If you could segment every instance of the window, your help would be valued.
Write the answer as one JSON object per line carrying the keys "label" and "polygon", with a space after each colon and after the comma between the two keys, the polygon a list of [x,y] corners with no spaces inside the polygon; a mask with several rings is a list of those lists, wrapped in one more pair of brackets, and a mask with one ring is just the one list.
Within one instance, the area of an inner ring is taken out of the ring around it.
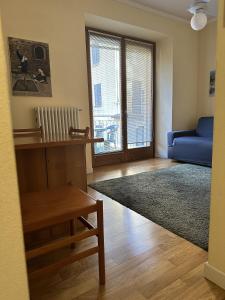
{"label": "window", "polygon": [[132,82],[132,112],[135,114],[141,114],[143,113],[142,108],[142,103],[144,96],[144,92],[142,88],[142,82],[137,80]]}
{"label": "window", "polygon": [[94,65],[98,65],[100,62],[100,51],[99,47],[94,46],[94,48],[93,46],[91,50],[92,52],[92,64]]}
{"label": "window", "polygon": [[110,33],[103,33],[94,29],[87,29],[88,64],[91,102],[90,111],[92,118],[92,131],[94,137],[100,137],[104,138],[104,142],[95,144],[93,148],[93,159],[94,165],[99,165],[106,162],[105,154],[115,153],[115,155],[107,156],[109,164],[114,159],[117,161],[125,161],[130,159],[152,157],[153,153],[153,89],[154,59],[154,51],[155,47],[154,43],[142,41]]}
{"label": "window", "polygon": [[102,91],[101,84],[95,84],[94,87],[94,93],[95,103],[95,107],[101,107],[102,105]]}
{"label": "window", "polygon": [[91,32],[89,36],[90,54],[89,58],[91,75],[92,99],[92,117],[93,123],[92,125],[94,137],[104,137],[104,143],[95,143],[94,150],[96,154],[114,152],[122,150],[122,144],[121,99],[121,48],[120,39],[108,36],[97,34]]}
{"label": "window", "polygon": [[140,126],[136,128],[136,146],[140,146],[139,147],[144,145],[144,126]]}
{"label": "window", "polygon": [[45,49],[41,46],[36,46],[34,49],[34,55],[36,59],[45,59]]}
{"label": "window", "polygon": [[[127,112],[127,137],[128,149],[131,149],[141,147],[147,147],[151,146],[153,139],[153,90],[153,52],[152,45],[150,44],[139,42],[132,40],[125,40],[126,50],[126,70]],[[142,141],[138,140],[143,136]],[[139,128],[144,128],[144,130]]]}

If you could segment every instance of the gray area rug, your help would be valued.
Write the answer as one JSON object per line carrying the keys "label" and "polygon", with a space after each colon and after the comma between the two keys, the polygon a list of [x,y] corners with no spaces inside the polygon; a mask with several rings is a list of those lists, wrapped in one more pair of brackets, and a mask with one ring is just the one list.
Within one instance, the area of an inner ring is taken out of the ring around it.
{"label": "gray area rug", "polygon": [[122,177],[90,184],[90,187],[104,194],[145,217],[178,235],[206,250],[208,249],[209,208],[210,204],[210,190],[211,168],[187,164],[183,164],[172,167],[149,172],[140,173],[135,175]]}

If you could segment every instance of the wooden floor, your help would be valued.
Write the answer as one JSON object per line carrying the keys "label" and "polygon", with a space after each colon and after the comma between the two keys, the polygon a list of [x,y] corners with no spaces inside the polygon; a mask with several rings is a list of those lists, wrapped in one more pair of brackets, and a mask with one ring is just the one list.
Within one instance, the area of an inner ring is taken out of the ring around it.
{"label": "wooden floor", "polygon": [[[212,283],[203,278],[203,265],[207,258],[207,253],[189,242],[171,233],[118,203],[89,188],[89,192],[97,198],[104,200],[105,233],[106,261],[106,286],[99,288],[98,284],[97,257],[91,257],[64,268],[58,273],[30,283],[31,299],[45,300],[49,299],[54,300],[96,299],[125,300],[164,299],[168,300],[183,299],[195,300],[200,299],[225,299],[225,292]],[[170,166],[176,164],[168,160],[155,159],[149,160],[96,168],[93,175],[88,176],[89,182],[117,177]],[[89,244],[94,242],[90,240]]]}

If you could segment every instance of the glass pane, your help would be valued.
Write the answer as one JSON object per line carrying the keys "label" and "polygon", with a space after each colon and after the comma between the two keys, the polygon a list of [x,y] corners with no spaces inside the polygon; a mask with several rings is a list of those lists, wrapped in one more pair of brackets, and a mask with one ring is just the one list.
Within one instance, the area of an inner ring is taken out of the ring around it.
{"label": "glass pane", "polygon": [[127,89],[127,137],[128,149],[143,147],[147,147],[151,145],[152,141],[153,115],[152,116],[153,96],[153,55],[152,46],[145,44],[132,41],[126,40],[126,75],[127,81],[126,85]]}
{"label": "glass pane", "polygon": [[119,39],[98,35],[94,33],[90,33],[90,52],[92,84],[92,103],[93,119],[94,137],[100,137],[104,138],[104,143],[95,143],[94,150],[95,154],[108,153],[122,150],[122,131],[121,108],[121,85],[120,81],[121,77],[120,70],[121,43]]}

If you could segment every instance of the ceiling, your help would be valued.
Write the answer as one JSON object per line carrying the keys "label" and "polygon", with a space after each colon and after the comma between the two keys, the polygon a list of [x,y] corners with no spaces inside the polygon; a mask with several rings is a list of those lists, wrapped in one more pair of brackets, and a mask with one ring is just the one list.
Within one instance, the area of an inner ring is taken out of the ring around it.
{"label": "ceiling", "polygon": [[[188,11],[188,9],[194,2],[194,0],[128,0],[127,2],[141,5],[147,8],[157,10],[161,12],[169,14],[183,19],[188,20],[190,19],[191,15]],[[217,13],[217,0],[210,0],[208,4],[208,6],[209,18],[216,17]]]}

